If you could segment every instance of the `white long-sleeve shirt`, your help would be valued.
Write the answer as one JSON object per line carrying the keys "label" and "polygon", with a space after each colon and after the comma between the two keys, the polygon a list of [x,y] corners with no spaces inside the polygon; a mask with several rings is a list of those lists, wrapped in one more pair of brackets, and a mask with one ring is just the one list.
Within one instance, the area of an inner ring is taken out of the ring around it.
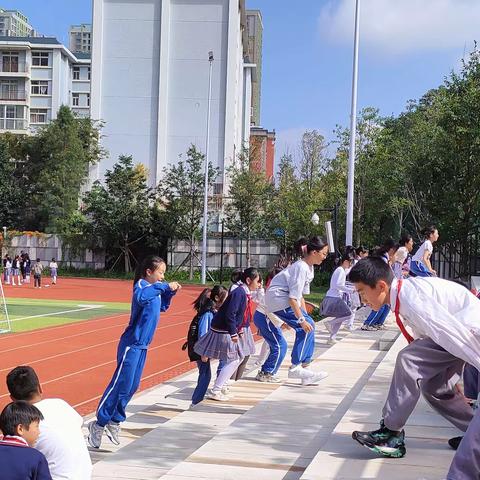
{"label": "white long-sleeve shirt", "polygon": [[332,275],[330,282],[330,287],[325,296],[331,297],[335,297],[342,298],[344,293],[350,294],[354,292],[355,288],[351,286],[346,285],[346,281],[347,273],[343,267],[339,266]]}
{"label": "white long-sleeve shirt", "polygon": [[[405,324],[412,328],[414,338],[428,337],[453,355],[471,364],[480,370],[480,300],[464,287],[456,283],[434,277],[417,277],[404,279],[400,293],[400,314]],[[390,301],[393,312],[395,309],[397,296],[398,280],[394,279],[390,292]]]}

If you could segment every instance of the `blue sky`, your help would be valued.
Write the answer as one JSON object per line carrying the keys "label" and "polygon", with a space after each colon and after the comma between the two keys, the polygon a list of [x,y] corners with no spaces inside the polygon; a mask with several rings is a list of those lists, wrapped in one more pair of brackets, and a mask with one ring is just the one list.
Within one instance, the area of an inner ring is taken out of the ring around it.
{"label": "blue sky", "polygon": [[[294,151],[303,131],[307,129],[317,129],[330,139],[336,124],[347,125],[350,111],[352,52],[354,0],[246,0],[248,7],[262,10],[264,29],[262,104],[262,126],[277,130],[277,157],[287,149]],[[458,67],[461,58],[472,49],[474,39],[480,39],[480,2],[476,0],[368,0],[362,2],[359,86],[358,107],[377,106],[384,115],[401,113],[409,99],[416,99],[429,89],[438,86],[451,70]],[[0,0],[0,5],[5,8],[15,8],[25,13],[33,24],[41,33],[54,35],[66,43],[69,24],[91,22],[91,0]]]}

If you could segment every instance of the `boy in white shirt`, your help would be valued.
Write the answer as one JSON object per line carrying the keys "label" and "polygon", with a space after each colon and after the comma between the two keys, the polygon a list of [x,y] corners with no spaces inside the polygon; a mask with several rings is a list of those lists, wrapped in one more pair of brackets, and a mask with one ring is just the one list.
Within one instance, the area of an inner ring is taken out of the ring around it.
{"label": "boy in white shirt", "polygon": [[[352,437],[367,448],[388,457],[403,457],[406,452],[403,428],[422,394],[431,406],[455,426],[467,433],[461,443],[448,474],[447,480],[471,480],[480,478],[480,409],[472,423],[473,411],[456,388],[466,362],[480,368],[480,301],[461,285],[434,277],[421,277],[398,280],[394,278],[392,271],[381,259],[369,258],[359,262],[350,272],[349,277],[366,303],[375,309],[389,303],[395,313],[398,325],[410,343],[398,355],[389,393],[383,411],[383,418],[380,429],[368,432],[353,432]],[[414,337],[410,336],[405,328],[404,323],[412,328]]]}
{"label": "boy in white shirt", "polygon": [[41,411],[44,419],[40,424],[40,436],[35,446],[46,457],[53,480],[91,480],[92,468],[90,457],[82,431],[83,419],[71,406],[61,399],[42,399],[42,389],[35,371],[30,366],[20,366],[13,369],[7,376],[7,385],[12,401],[22,400],[34,405]]}

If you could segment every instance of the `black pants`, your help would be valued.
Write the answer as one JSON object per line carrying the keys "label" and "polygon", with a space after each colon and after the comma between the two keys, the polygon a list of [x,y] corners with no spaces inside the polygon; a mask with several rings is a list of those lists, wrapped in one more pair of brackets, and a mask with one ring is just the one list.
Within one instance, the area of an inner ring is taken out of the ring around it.
{"label": "black pants", "polygon": [[39,275],[35,274],[34,277],[34,287],[41,287],[41,275]]}

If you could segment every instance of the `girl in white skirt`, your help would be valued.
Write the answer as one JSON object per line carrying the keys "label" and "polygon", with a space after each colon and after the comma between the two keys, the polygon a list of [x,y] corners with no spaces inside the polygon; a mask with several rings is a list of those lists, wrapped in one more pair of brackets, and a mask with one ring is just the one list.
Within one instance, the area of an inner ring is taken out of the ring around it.
{"label": "girl in white skirt", "polygon": [[341,257],[340,264],[334,272],[331,278],[330,287],[322,303],[322,315],[334,317],[333,319],[324,322],[326,328],[330,335],[327,343],[332,344],[336,343],[336,336],[342,324],[353,325],[355,313],[351,306],[350,296],[356,289],[346,285],[346,279],[347,273],[351,268],[355,259],[353,252],[348,252]]}
{"label": "girl in white skirt", "polygon": [[212,320],[210,331],[195,344],[194,350],[201,358],[205,362],[212,358],[220,360],[223,364],[208,398],[219,401],[229,400],[227,396],[222,393],[222,389],[227,381],[235,371],[245,356],[254,351],[254,342],[250,329],[245,326],[250,324],[252,318],[253,306],[250,293],[258,289],[260,277],[258,271],[254,268],[246,268],[241,277],[242,285],[231,292]]}

